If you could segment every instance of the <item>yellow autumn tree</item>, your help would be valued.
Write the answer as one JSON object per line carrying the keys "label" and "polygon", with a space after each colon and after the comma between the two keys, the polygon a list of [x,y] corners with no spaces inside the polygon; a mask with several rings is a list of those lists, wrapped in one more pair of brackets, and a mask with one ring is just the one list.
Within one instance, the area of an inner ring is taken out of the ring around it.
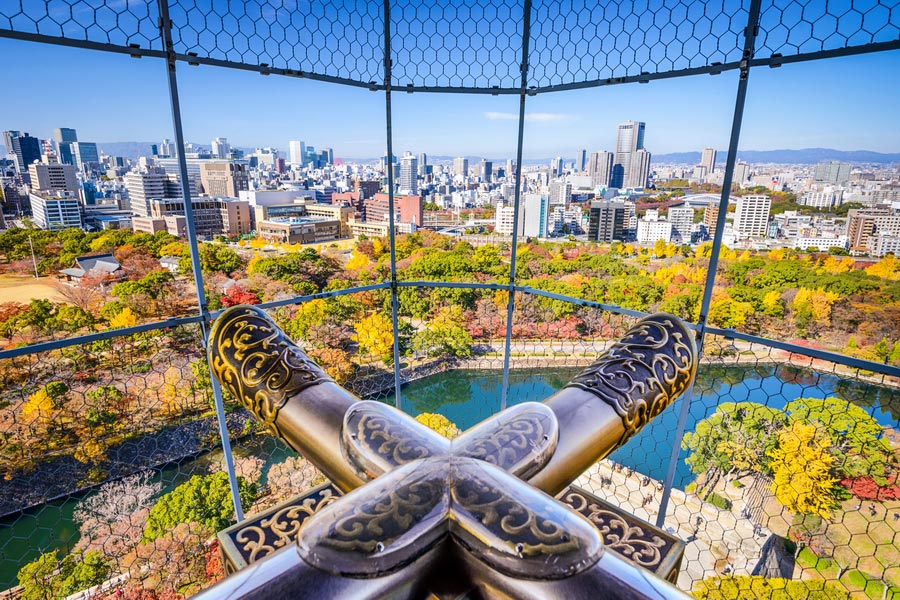
{"label": "yellow autumn tree", "polygon": [[30,396],[22,408],[22,415],[32,422],[37,421],[49,421],[58,408],[53,398],[42,388]]}
{"label": "yellow autumn tree", "polygon": [[455,438],[461,433],[458,427],[451,421],[442,415],[435,413],[422,413],[415,417],[415,420],[423,424],[445,437],[451,439]]}
{"label": "yellow autumn tree", "polygon": [[117,329],[131,327],[137,325],[137,318],[129,307],[125,307],[109,321],[110,329]]}
{"label": "yellow autumn tree", "polygon": [[830,438],[825,434],[817,431],[816,426],[799,421],[795,421],[778,434],[778,445],[768,452],[773,473],[772,490],[778,500],[792,512],[800,514],[816,514],[826,519],[830,518],[831,510],[835,505],[833,493],[837,479],[830,474],[835,458],[827,452],[831,444]]}
{"label": "yellow autumn tree", "polygon": [[900,279],[900,260],[894,254],[888,254],[878,262],[865,269],[867,274],[890,280],[896,280]]}
{"label": "yellow autumn tree", "polygon": [[767,254],[767,257],[772,260],[780,261],[785,259],[787,255],[787,250],[782,247],[771,249]]}
{"label": "yellow autumn tree", "polygon": [[359,322],[356,327],[356,333],[352,338],[359,344],[361,352],[375,355],[386,361],[390,361],[393,357],[393,334],[391,322],[379,313],[374,313]]}
{"label": "yellow autumn tree", "polygon": [[356,270],[363,269],[368,266],[369,262],[369,258],[365,254],[358,251],[359,250],[354,250],[350,259],[346,265],[346,270]]}
{"label": "yellow autumn tree", "polygon": [[828,256],[825,260],[822,266],[822,271],[831,274],[838,274],[852,271],[854,267],[855,263],[854,259],[847,257],[840,258],[833,256]]}
{"label": "yellow autumn tree", "polygon": [[784,317],[784,308],[781,299],[781,293],[773,289],[765,294],[762,301],[764,313],[770,316],[777,317]]}
{"label": "yellow autumn tree", "polygon": [[106,459],[106,445],[101,441],[94,439],[89,439],[78,447],[73,456],[80,462],[91,465],[96,465],[102,462]]}
{"label": "yellow autumn tree", "polygon": [[258,237],[251,240],[249,244],[251,248],[257,249],[261,249],[265,247],[268,243],[267,241]]}
{"label": "yellow autumn tree", "polygon": [[813,324],[819,327],[830,325],[833,303],[840,299],[840,295],[831,291],[810,289],[800,287],[791,305],[791,310],[793,311],[795,324],[803,330]]}
{"label": "yellow autumn tree", "polygon": [[192,397],[192,393],[190,382],[177,367],[171,366],[163,374],[161,383],[157,389],[158,397],[162,404],[163,413],[170,415],[174,415],[182,413],[188,406]]}

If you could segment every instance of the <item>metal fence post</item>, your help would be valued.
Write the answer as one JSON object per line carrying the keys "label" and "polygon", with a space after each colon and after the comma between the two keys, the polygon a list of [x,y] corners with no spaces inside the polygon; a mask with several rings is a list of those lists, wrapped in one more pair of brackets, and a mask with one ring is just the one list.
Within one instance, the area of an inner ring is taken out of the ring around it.
{"label": "metal fence post", "polygon": [[[184,139],[177,85],[175,52],[172,39],[168,0],[159,0],[160,27],[166,59],[169,93],[176,147],[178,152],[179,176],[184,206],[187,235],[198,302],[199,311],[202,318],[200,323],[204,349],[207,344],[209,314],[205,292],[193,213],[191,187],[188,177],[186,158],[184,150]],[[217,416],[218,427],[229,480],[236,520],[240,522],[244,519],[234,465],[221,390],[210,367],[210,375]]]}
{"label": "metal fence post", "polygon": [[395,243],[395,214],[393,152],[392,133],[391,68],[391,60],[390,0],[384,0],[384,71],[386,126],[386,137],[387,155],[386,162],[389,214],[389,244],[391,292],[391,317],[393,337],[393,362],[395,394],[395,407],[402,410],[399,335],[399,306],[397,282],[396,252]]}
{"label": "metal fence post", "polygon": [[[745,32],[745,43],[741,61],[731,133],[715,231],[697,329],[697,341],[698,351],[701,361],[703,355],[706,326],[716,274],[734,171],[746,98],[750,66],[754,51],[760,16],[761,0],[751,0]],[[694,383],[693,381],[682,399],[664,484],[664,488],[656,523],[659,528],[663,526],[681,451],[680,442],[684,434],[693,398]]]}
{"label": "metal fence post", "polygon": [[529,65],[529,45],[531,22],[531,0],[524,0],[521,72],[521,82],[519,98],[519,113],[517,147],[516,176],[514,199],[513,229],[511,243],[511,255],[508,288],[507,318],[505,335],[503,376],[501,391],[501,410],[506,409],[508,401],[511,344],[516,274],[516,261],[519,217],[523,171],[522,165],[525,109],[527,90],[527,80]]}

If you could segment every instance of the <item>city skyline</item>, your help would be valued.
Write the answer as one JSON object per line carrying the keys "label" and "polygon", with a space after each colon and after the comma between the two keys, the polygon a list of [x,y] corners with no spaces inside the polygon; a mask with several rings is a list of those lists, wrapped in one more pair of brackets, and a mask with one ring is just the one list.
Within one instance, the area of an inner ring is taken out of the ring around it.
{"label": "city skyline", "polygon": [[[288,140],[325,140],[342,158],[376,157],[384,154],[384,101],[382,96],[345,86],[279,77],[269,77],[208,67],[178,69],[185,139],[205,143],[223,134],[235,148],[275,146],[286,152]],[[828,147],[844,150],[899,151],[900,115],[891,109],[900,90],[900,80],[885,76],[898,66],[897,51],[837,59],[826,65],[810,63],[752,74],[740,145],[741,149],[758,150]],[[54,127],[71,126],[84,131],[83,137],[103,143],[173,138],[164,70],[152,61],[0,39],[0,55],[28,51],[31,61],[11,64],[8,77],[19,84],[21,103],[6,109],[3,129],[18,129],[48,139]],[[591,151],[614,147],[615,123],[632,119],[647,122],[654,132],[645,142],[658,154],[699,150],[708,146],[725,149],[729,139],[737,74],[730,71],[716,77],[699,76],[654,82],[648,86],[622,85],[540,95],[527,100],[524,155],[527,159],[571,155],[581,148]],[[518,98],[514,96],[488,97],[420,93],[393,97],[394,149],[439,155],[515,156]],[[84,87],[86,74],[100,84],[105,73],[115,73],[117,85],[101,94],[70,95],[65,103],[42,92],[41,81],[52,80],[64,88]],[[772,102],[827,83],[839,83],[838,93],[818,95],[815,102]],[[854,128],[840,125],[846,114],[864,114],[880,121],[878,128]],[[41,63],[41,69],[29,67],[30,62]]]}

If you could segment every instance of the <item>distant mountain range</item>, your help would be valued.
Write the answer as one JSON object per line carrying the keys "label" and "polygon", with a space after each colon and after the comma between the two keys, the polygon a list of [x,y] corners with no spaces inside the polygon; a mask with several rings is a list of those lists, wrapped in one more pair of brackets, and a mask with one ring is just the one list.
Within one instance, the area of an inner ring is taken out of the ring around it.
{"label": "distant mountain range", "polygon": [[[900,153],[883,153],[866,150],[849,151],[823,148],[807,148],[805,149],[745,150],[738,152],[738,161],[750,163],[797,164],[815,164],[832,160],[854,163],[872,163],[881,164],[900,163]],[[98,149],[108,155],[122,156],[133,160],[140,156],[150,156],[151,146],[159,142],[132,142],[97,142]],[[701,152],[677,152],[662,154],[652,154],[653,163],[662,163],[695,165],[700,162]],[[457,157],[447,155],[428,155],[429,163],[450,163]],[[552,158],[527,158],[522,161],[527,165],[550,164]],[[343,158],[344,161],[369,163],[381,160],[378,156],[367,158]],[[727,150],[718,150],[717,164],[723,165],[727,154]],[[480,161],[483,156],[466,156],[471,165]],[[507,158],[487,158],[498,165],[506,162]],[[0,144],[0,158],[6,155],[6,148]],[[256,148],[238,148],[250,154]],[[569,162],[575,158],[566,158]]]}
{"label": "distant mountain range", "polygon": [[[900,153],[882,153],[865,150],[848,151],[822,148],[809,148],[805,149],[784,149],[760,151],[756,150],[744,150],[738,151],[737,158],[739,162],[754,163],[797,164],[817,164],[822,162],[834,160],[853,163],[876,163],[883,164],[900,162]],[[679,152],[681,153],[653,154],[652,159],[654,163],[670,163],[695,165],[699,163],[701,158],[701,152]],[[717,156],[717,164],[724,164],[727,150],[719,150]]]}

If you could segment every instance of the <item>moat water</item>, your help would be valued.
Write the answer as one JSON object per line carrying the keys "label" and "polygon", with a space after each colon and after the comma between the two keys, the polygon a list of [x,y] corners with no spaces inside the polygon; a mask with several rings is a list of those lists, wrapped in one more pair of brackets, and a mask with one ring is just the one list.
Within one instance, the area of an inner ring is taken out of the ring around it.
{"label": "moat water", "polygon": [[[900,428],[900,390],[843,380],[836,376],[790,367],[767,365],[724,367],[703,364],[698,375],[686,425],[686,431],[692,431],[698,421],[712,414],[719,403],[751,401],[779,408],[799,397],[840,397],[862,407],[884,427]],[[501,403],[502,370],[456,370],[435,375],[406,384],[402,390],[402,409],[409,413],[433,412],[443,414],[461,429],[466,429],[499,410]],[[0,521],[0,591],[15,585],[18,568],[42,554],[55,549],[66,551],[78,541],[78,525],[72,518],[78,502],[91,491],[42,505]],[[675,431],[682,403],[679,399],[624,446],[611,454],[610,459],[660,481],[665,477],[675,439]],[[579,370],[570,368],[511,370],[508,404],[542,400],[563,386]],[[215,451],[166,467],[157,476],[165,493],[196,474],[206,472],[209,464],[221,460],[221,452]],[[240,454],[258,456],[266,461],[267,466],[281,462],[292,453],[286,446],[269,437],[235,449]],[[681,454],[677,463],[674,485],[681,489],[691,481],[692,475]]]}

